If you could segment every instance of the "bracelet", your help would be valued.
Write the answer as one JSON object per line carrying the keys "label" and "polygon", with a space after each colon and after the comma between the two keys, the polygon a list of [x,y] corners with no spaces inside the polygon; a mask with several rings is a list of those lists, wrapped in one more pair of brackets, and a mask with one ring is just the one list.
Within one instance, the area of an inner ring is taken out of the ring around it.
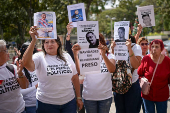
{"label": "bracelet", "polygon": [[133,52],[133,54],[128,57],[132,57],[134,54]]}
{"label": "bracelet", "polygon": [[78,97],[76,98],[81,100],[83,98],[80,97]]}
{"label": "bracelet", "polygon": [[67,33],[67,35],[71,35],[69,34]]}
{"label": "bracelet", "polygon": [[26,76],[23,75],[21,76],[18,77],[20,78],[24,78]]}

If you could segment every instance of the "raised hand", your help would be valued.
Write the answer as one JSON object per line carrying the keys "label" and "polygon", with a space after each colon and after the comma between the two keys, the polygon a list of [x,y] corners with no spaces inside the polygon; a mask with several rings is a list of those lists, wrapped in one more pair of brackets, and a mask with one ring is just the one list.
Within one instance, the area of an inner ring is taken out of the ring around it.
{"label": "raised hand", "polygon": [[65,27],[67,28],[67,33],[70,34],[73,28],[73,25],[70,25],[73,23],[72,22],[68,23],[69,24]]}
{"label": "raised hand", "polygon": [[141,24],[138,24],[137,30],[141,32],[143,28]]}
{"label": "raised hand", "polygon": [[108,51],[108,48],[100,43],[99,42],[98,49],[100,49],[100,51],[101,55],[105,55],[106,51],[107,49]]}
{"label": "raised hand", "polygon": [[81,50],[81,49],[78,43],[77,43],[73,45],[72,50],[74,55],[78,55],[79,50]]}
{"label": "raised hand", "polygon": [[127,39],[125,43],[128,49],[128,51],[131,47],[131,40],[129,39]]}
{"label": "raised hand", "polygon": [[34,38],[36,41],[36,37],[34,36],[38,36],[37,30],[38,30],[36,26],[32,26],[29,31],[29,33],[33,40]]}

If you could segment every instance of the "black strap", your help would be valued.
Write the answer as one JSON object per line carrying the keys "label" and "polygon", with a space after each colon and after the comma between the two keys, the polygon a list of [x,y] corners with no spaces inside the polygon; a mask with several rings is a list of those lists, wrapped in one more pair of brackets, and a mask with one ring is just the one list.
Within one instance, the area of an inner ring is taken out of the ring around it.
{"label": "black strap", "polygon": [[15,71],[13,66],[9,64],[7,64],[6,67],[9,71],[13,73],[15,77]]}

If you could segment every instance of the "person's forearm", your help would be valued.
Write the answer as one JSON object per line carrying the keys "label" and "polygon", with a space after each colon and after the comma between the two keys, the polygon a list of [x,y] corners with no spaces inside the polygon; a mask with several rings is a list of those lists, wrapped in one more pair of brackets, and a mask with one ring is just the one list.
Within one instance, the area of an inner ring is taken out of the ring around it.
{"label": "person's forearm", "polygon": [[72,78],[72,82],[74,86],[76,94],[77,97],[81,97],[80,92],[80,87],[78,74],[74,75]]}
{"label": "person's forearm", "polygon": [[114,63],[111,62],[106,55],[102,55],[104,61],[107,68],[110,73],[113,73],[114,72],[116,67],[115,67]]}
{"label": "person's forearm", "polygon": [[31,92],[37,88],[34,86],[24,89],[21,89],[21,93],[23,96]]}
{"label": "person's forearm", "polygon": [[29,83],[27,79],[24,75],[20,76],[19,77],[17,80],[21,88],[24,89],[28,88]]}
{"label": "person's forearm", "polygon": [[129,49],[129,54],[131,66],[136,69],[140,66],[141,60],[137,59],[137,58],[134,53],[132,49]]}
{"label": "person's forearm", "polygon": [[138,40],[141,33],[141,30],[138,30],[136,35],[135,36],[136,44]]}
{"label": "person's forearm", "polygon": [[33,51],[34,51],[34,47],[36,43],[36,39],[32,39],[31,43],[28,47],[24,54],[22,59],[24,67],[28,69],[30,71],[34,71],[35,67],[34,63],[32,59]]}
{"label": "person's forearm", "polygon": [[75,55],[74,53],[74,58],[76,66],[76,68],[79,75],[80,73],[80,68],[78,55]]}

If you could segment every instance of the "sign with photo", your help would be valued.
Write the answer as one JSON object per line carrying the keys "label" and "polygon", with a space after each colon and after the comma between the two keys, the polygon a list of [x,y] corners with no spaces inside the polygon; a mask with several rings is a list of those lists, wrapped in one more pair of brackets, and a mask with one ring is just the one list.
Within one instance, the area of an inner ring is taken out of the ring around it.
{"label": "sign with photo", "polygon": [[98,48],[99,42],[99,30],[98,21],[83,21],[85,22],[79,21],[77,24],[77,36],[78,44],[80,45],[81,49],[79,53],[80,67],[80,73],[83,75],[90,73],[100,73],[100,53]]}
{"label": "sign with photo", "polygon": [[139,23],[140,25],[141,23],[142,27],[148,27],[155,26],[155,21],[154,10],[154,6],[152,5],[148,5],[150,6],[137,7],[137,11]]}
{"label": "sign with photo", "polygon": [[38,35],[37,39],[57,39],[57,35],[56,24],[56,17],[55,12],[36,12],[38,13],[34,13],[34,26],[37,26],[38,30],[37,29]]}
{"label": "sign with photo", "polygon": [[114,49],[114,54],[116,58],[116,60],[128,60],[128,51],[127,47],[125,43],[129,36],[129,23],[131,22],[127,21],[118,21],[120,22],[115,22],[114,25],[114,39],[116,43],[116,45]]}
{"label": "sign with photo", "polygon": [[86,16],[85,12],[84,3],[78,3],[80,4],[76,4],[67,6],[69,21],[70,22],[74,22],[72,23],[73,27],[77,27],[77,22],[80,21],[86,21]]}
{"label": "sign with photo", "polygon": [[84,49],[91,48],[98,48],[99,42],[99,30],[98,21],[83,21],[85,22],[79,21],[77,24],[77,39],[78,43],[81,47],[82,49],[86,48]]}

